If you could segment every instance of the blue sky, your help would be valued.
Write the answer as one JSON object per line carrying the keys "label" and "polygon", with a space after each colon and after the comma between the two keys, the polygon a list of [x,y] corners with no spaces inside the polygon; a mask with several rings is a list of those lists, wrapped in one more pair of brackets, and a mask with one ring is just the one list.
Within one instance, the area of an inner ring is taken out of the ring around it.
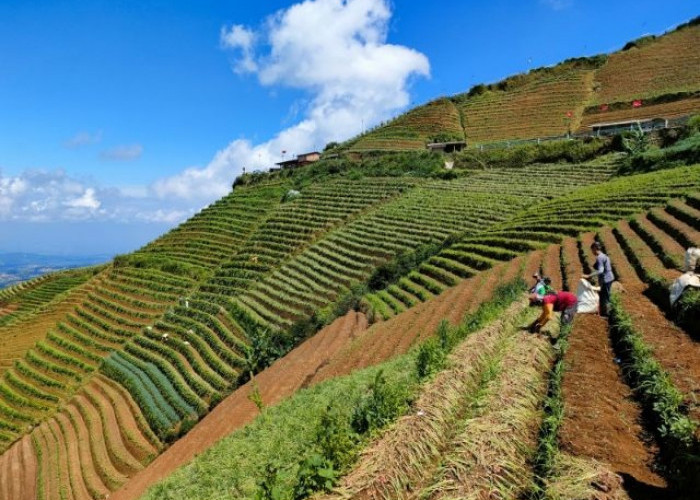
{"label": "blue sky", "polygon": [[699,14],[688,0],[610,2],[573,0],[495,1],[309,0],[305,2],[167,1],[3,1],[0,5],[0,251],[76,253],[114,253],[134,249],[225,193],[242,167],[264,167],[279,159],[281,149],[299,153],[355,134],[361,129],[434,97],[464,91],[476,83],[494,81],[511,74],[572,57],[616,50],[629,40],[648,33],[658,34]]}

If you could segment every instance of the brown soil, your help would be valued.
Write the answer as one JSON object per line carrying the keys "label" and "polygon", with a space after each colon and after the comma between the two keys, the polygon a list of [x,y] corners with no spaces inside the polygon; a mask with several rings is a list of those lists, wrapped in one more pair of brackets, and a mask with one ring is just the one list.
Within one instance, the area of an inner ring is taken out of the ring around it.
{"label": "brown soil", "polygon": [[[610,469],[619,475],[631,477],[630,484],[639,484],[652,493],[666,486],[664,479],[653,471],[655,448],[648,445],[641,424],[641,409],[634,403],[629,387],[623,383],[621,370],[613,360],[614,356],[609,340],[607,322],[596,315],[578,315],[570,337],[570,346],[565,359],[567,368],[563,383],[563,392],[565,404],[565,416],[560,435],[561,448],[572,455],[587,457],[609,464]],[[643,498],[656,498],[652,495]]]}
{"label": "brown soil", "polygon": [[617,278],[622,284],[626,292],[640,292],[646,289],[646,285],[642,282],[637,274],[631,266],[625,264],[627,260],[623,251],[613,234],[611,228],[605,227],[599,233],[603,244],[610,259]]}
{"label": "brown soil", "polygon": [[95,407],[101,418],[103,420],[101,428],[105,436],[100,436],[101,439],[105,439],[112,461],[119,472],[127,476],[143,468],[140,462],[132,456],[123,439],[122,433],[113,408],[100,392],[95,390],[93,385],[89,385],[83,390],[83,394],[89,404]]}
{"label": "brown soil", "polygon": [[525,267],[523,273],[523,277],[528,284],[534,285],[533,274],[540,272],[545,252],[540,250],[529,253],[525,258]]}
{"label": "brown soil", "polygon": [[36,498],[37,492],[37,484],[38,462],[31,440],[30,436],[24,436],[20,442],[22,449],[22,459],[21,463],[22,481],[20,489],[14,493],[14,498],[18,499],[25,498],[32,499]]}
{"label": "brown soil", "polygon": [[[87,429],[84,425],[76,425],[77,439],[77,443],[79,447],[80,462],[82,467],[84,480],[91,491],[99,492],[103,494],[108,494],[109,490],[104,484],[96,469],[90,447],[90,438]],[[74,407],[68,405],[67,412],[73,415],[73,418],[79,419],[80,417]],[[46,474],[51,471],[45,470]]]}
{"label": "brown soil", "polygon": [[584,273],[582,265],[578,256],[577,241],[573,238],[565,238],[562,243],[562,249],[565,259],[566,278],[564,284],[569,291],[575,292],[579,280]]}
{"label": "brown soil", "polygon": [[71,423],[64,413],[59,413],[51,420],[55,420],[62,432],[66,445],[66,453],[68,464],[69,474],[69,478],[73,495],[76,499],[81,499],[90,500],[91,496],[86,486],[83,476],[82,470],[81,457],[77,435]]}
{"label": "brown soil", "polygon": [[618,230],[629,243],[633,250],[635,255],[639,260],[644,268],[653,274],[671,280],[676,278],[679,274],[676,270],[667,269],[655,254],[651,248],[634,232],[627,221],[619,221],[617,225]]}
{"label": "brown soil", "polygon": [[[615,356],[609,338],[607,321],[594,314],[582,314],[577,316],[570,338],[570,347],[565,358],[567,370],[563,382],[563,393],[565,404],[565,416],[560,435],[560,444],[563,451],[574,456],[606,463],[609,468],[624,479],[624,486],[633,498],[662,498],[665,493],[666,481],[655,472],[653,463],[657,449],[650,437],[645,434],[641,424],[642,420],[641,408],[634,402],[630,388],[623,382],[620,366],[614,362]],[[619,278],[624,280],[625,290],[636,289],[638,278],[623,267],[619,246],[608,241],[613,236],[609,230],[604,230],[600,232],[614,266],[621,269]],[[580,268],[581,264],[575,244],[570,241],[564,245],[566,258],[571,266]],[[582,237],[583,244],[588,246],[592,240],[592,234],[588,233]]]}
{"label": "brown soil", "polygon": [[92,391],[105,397],[114,409],[120,431],[125,438],[125,442],[131,454],[142,463],[145,463],[149,457],[157,455],[158,450],[152,443],[157,441],[154,435],[151,442],[142,432],[142,430],[135,418],[135,415],[139,415],[138,411],[138,407],[128,394],[124,394],[114,389],[110,384],[105,382],[101,377],[95,377],[90,384],[86,385],[86,390]]}
{"label": "brown soil", "polygon": [[4,306],[0,306],[0,317],[11,313],[17,309],[18,308],[18,304],[13,303]]}
{"label": "brown soil", "polygon": [[336,356],[312,378],[312,382],[315,383],[381,362],[394,356],[405,352],[418,341],[432,335],[441,321],[446,318],[453,326],[460,322],[466,313],[474,311],[483,302],[489,299],[494,290],[507,276],[515,278],[520,268],[522,259],[515,259],[510,262],[501,264],[461,283],[429,301],[418,305],[384,322],[374,325],[356,339]]}
{"label": "brown soil", "polygon": [[601,235],[617,272],[626,290],[621,296],[623,308],[631,317],[636,331],[641,334],[644,342],[654,350],[654,357],[669,374],[674,385],[686,395],[690,415],[697,420],[700,419],[700,357],[700,345],[674,324],[666,318],[662,311],[643,294],[647,287],[638,276],[610,232],[605,230]]}
{"label": "brown soil", "polygon": [[692,242],[694,246],[699,247],[700,245],[700,232],[687,224],[677,219],[661,209],[653,209],[649,211],[652,212],[662,219],[667,222],[673,227],[681,232]]}
{"label": "brown soil", "polygon": [[552,281],[552,287],[557,290],[561,290],[562,288],[561,268],[560,261],[560,245],[552,245],[547,248],[543,262],[543,270],[544,276],[550,277]]}
{"label": "brown soil", "polygon": [[257,408],[248,397],[256,385],[265,405],[273,405],[309,383],[309,378],[316,372],[360,331],[366,328],[366,320],[363,314],[352,312],[334,322],[258,375],[254,380],[237,390],[223,401],[185,436],[170,447],[143,470],[137,474],[119,490],[110,496],[110,500],[136,499],[150,486],[166,477],[178,467],[183,465],[208,448],[220,439],[253,420],[259,413]]}
{"label": "brown soil", "polygon": [[658,239],[665,252],[679,260],[677,261],[682,264],[685,253],[685,248],[666,233],[658,228],[644,215],[637,218],[637,219],[641,226]]}

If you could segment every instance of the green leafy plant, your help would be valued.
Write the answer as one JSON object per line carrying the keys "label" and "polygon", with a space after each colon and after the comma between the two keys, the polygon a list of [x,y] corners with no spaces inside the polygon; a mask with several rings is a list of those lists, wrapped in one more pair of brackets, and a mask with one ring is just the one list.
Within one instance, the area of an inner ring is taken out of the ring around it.
{"label": "green leafy plant", "polygon": [[297,482],[293,492],[293,500],[302,500],[317,492],[329,492],[338,479],[339,474],[334,468],[333,463],[319,454],[312,454],[300,462],[297,477]]}
{"label": "green leafy plant", "polygon": [[351,419],[351,426],[356,433],[363,434],[381,428],[403,412],[407,406],[407,388],[393,387],[388,383],[380,369],[369,388],[369,393],[356,404]]}

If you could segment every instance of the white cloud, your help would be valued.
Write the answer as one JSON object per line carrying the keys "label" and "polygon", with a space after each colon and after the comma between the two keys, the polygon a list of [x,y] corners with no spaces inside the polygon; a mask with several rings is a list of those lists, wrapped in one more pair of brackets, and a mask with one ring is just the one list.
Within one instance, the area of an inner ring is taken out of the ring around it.
{"label": "white cloud", "polygon": [[143,147],[139,144],[134,144],[130,145],[122,145],[100,152],[100,158],[104,160],[117,161],[132,161],[140,158],[143,152]]}
{"label": "white cloud", "polygon": [[146,186],[130,186],[126,188],[99,188],[92,179],[80,180],[69,176],[65,171],[59,170],[46,171],[37,169],[25,171],[15,176],[4,176],[0,171],[0,222],[88,221],[139,222],[176,223],[182,221],[195,212],[192,206],[201,208],[204,203],[187,200],[172,200],[165,201],[154,197],[152,189]]}
{"label": "white cloud", "polygon": [[240,49],[242,57],[234,64],[234,69],[239,73],[255,72],[257,69],[257,65],[254,59],[254,53],[253,48],[256,37],[255,32],[246,28],[241,25],[233,25],[229,28],[221,27],[220,38],[222,47],[235,50]]}
{"label": "white cloud", "polygon": [[291,87],[311,93],[311,98],[302,121],[282,131],[267,142],[254,144],[246,140],[235,140],[222,150],[205,167],[191,167],[180,174],[155,182],[154,189],[159,197],[175,196],[187,199],[211,199],[228,191],[233,180],[244,169],[263,169],[280,160],[282,149],[292,153],[301,153],[321,147],[330,141],[343,140],[360,132],[363,125],[370,126],[388,118],[409,104],[408,81],[412,76],[429,76],[430,69],[429,60],[422,54],[407,47],[386,43],[391,12],[387,0],[307,0],[271,15],[258,32],[237,24],[221,30],[221,46],[234,50],[239,57],[235,64],[236,70],[255,74],[262,85]]}
{"label": "white cloud", "polygon": [[[207,204],[229,192],[233,181],[243,170],[265,169],[282,158],[281,151],[287,150],[287,157],[323,147],[327,142],[346,139],[361,131],[362,125],[370,126],[388,118],[409,104],[408,88],[411,76],[429,76],[429,62],[423,54],[409,48],[387,43],[388,25],[391,15],[387,0],[306,0],[268,18],[257,31],[236,25],[221,30],[221,44],[228,50],[235,50],[239,70],[253,74],[263,86],[286,86],[304,91],[306,106],[302,110],[299,122],[281,131],[268,141],[256,144],[246,139],[235,140],[217,152],[207,165],[190,167],[178,174],[158,180],[149,186],[131,185],[104,189],[91,180],[72,178],[62,171],[28,170],[14,176],[0,176],[0,221],[83,221],[144,222],[175,224],[185,219]],[[143,147],[139,144],[120,146],[103,151],[99,156],[105,160],[135,160],[143,154]],[[76,145],[96,136],[88,134],[74,139]]]}
{"label": "white cloud", "polygon": [[96,133],[92,133],[83,131],[77,133],[72,137],[65,141],[64,142],[64,147],[71,149],[77,149],[81,147],[93,144],[99,143],[102,139],[102,131],[97,131]]}
{"label": "white cloud", "polygon": [[64,205],[71,208],[84,208],[90,210],[95,210],[100,207],[101,203],[95,196],[96,192],[94,188],[87,188],[82,195],[76,198],[63,202]]}

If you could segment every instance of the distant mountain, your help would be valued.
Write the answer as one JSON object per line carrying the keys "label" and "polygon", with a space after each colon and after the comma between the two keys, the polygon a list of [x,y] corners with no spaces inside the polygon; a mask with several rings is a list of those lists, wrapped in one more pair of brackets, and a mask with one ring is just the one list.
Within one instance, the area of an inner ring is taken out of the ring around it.
{"label": "distant mountain", "polygon": [[0,253],[0,289],[18,282],[30,279],[50,272],[67,269],[93,265],[108,261],[112,257],[105,254],[101,255],[87,256],[66,256],[46,255],[27,253]]}

